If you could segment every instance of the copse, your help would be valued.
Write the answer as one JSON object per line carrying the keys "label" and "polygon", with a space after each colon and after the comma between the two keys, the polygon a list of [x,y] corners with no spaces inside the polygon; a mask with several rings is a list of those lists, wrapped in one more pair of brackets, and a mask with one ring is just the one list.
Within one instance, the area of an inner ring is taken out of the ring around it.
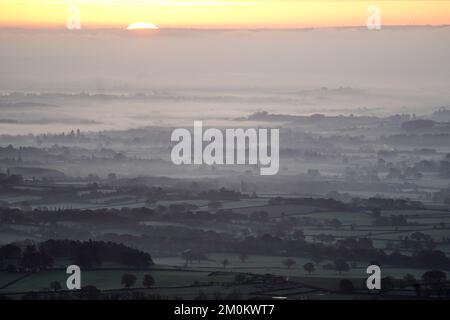
{"label": "copse", "polygon": [[100,265],[104,261],[110,261],[134,267],[146,268],[154,264],[149,254],[139,250],[125,246],[125,245],[112,242],[96,241],[88,240],[90,241],[57,240],[49,240],[40,244],[40,248],[54,257],[70,257],[75,260],[81,260],[80,262],[87,265],[96,266]]}
{"label": "copse", "polygon": [[9,244],[0,247],[0,268],[6,264],[14,268],[14,270],[37,271],[51,267],[56,259],[70,259],[74,263],[85,269],[97,267],[107,261],[137,268],[147,268],[153,264],[153,260],[148,253],[113,242],[93,241],[55,240],[49,240],[34,245],[29,245],[22,249],[20,246]]}

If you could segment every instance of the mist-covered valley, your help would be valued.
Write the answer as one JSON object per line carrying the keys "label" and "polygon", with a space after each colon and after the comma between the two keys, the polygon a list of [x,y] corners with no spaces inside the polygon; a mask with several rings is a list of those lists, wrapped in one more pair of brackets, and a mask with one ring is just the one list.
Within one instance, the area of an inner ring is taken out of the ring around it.
{"label": "mist-covered valley", "polygon": [[[450,62],[449,27],[388,27],[379,33],[360,28],[295,30],[165,30],[139,35],[113,30],[83,30],[77,31],[0,29],[0,251],[0,298],[11,299],[268,299],[275,297],[286,299],[437,299],[450,296],[447,274],[450,269]],[[194,121],[203,121],[205,128],[270,128],[279,129],[279,174],[262,177],[259,165],[175,165],[171,158],[171,133],[178,128],[193,130]],[[85,289],[75,292],[61,288],[68,263],[82,267]],[[376,264],[383,269],[382,290],[370,294],[365,286],[366,266]]]}

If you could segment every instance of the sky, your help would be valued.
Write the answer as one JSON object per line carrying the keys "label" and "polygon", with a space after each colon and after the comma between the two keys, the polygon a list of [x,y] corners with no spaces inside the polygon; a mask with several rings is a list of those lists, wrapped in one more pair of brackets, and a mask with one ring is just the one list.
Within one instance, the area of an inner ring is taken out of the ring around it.
{"label": "sky", "polygon": [[261,86],[275,86],[288,88],[337,86],[407,88],[414,91],[423,88],[445,86],[447,91],[450,79],[450,27],[387,27],[379,31],[370,31],[365,28],[329,28],[286,30],[192,30],[163,29],[146,36],[132,36],[125,30],[81,30],[76,32],[48,29],[44,30],[14,29],[0,29],[0,88],[12,90],[92,90],[96,88],[108,91],[126,87],[138,91],[159,88]]}
{"label": "sky", "polygon": [[417,0],[399,1],[393,0],[371,1],[355,0],[351,1],[337,0],[220,0],[199,1],[177,0],[0,0],[0,28],[65,28],[68,20],[77,14],[82,28],[92,29],[99,28],[112,28],[125,29],[131,24],[141,22],[155,25],[161,28],[199,28],[236,29],[240,28],[259,29],[276,29],[360,26],[365,26],[368,18],[372,14],[368,11],[369,5],[376,5],[380,8],[382,25],[450,25],[450,1]]}
{"label": "sky", "polygon": [[[131,36],[127,30],[81,30],[76,32],[48,29],[0,29],[0,123],[0,133],[14,134],[60,132],[75,127],[87,131],[136,128],[150,125],[161,126],[191,126],[193,120],[217,121],[216,125],[260,111],[282,114],[357,114],[382,115],[400,113],[430,114],[441,107],[450,107],[450,26],[444,27],[387,27],[379,31],[370,31],[365,28],[328,28],[285,30],[210,30],[165,29],[145,36]],[[123,95],[126,99],[110,99],[102,94]],[[148,98],[135,97],[136,93],[146,93]],[[88,97],[86,93],[102,95]],[[30,106],[27,101],[40,104]]]}

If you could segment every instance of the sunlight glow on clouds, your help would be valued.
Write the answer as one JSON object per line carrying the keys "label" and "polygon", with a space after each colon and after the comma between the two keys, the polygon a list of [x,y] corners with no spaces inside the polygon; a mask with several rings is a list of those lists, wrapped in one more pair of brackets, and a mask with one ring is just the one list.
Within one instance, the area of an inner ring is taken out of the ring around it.
{"label": "sunlight glow on clouds", "polygon": [[134,21],[152,21],[161,28],[292,28],[319,27],[363,26],[367,23],[367,6],[375,4],[381,7],[383,25],[450,25],[450,0],[417,0],[407,1],[393,0],[389,1],[341,0],[222,0],[197,1],[179,0],[22,0],[0,0],[0,27],[63,27],[67,18],[67,6],[79,6],[83,28],[124,28]]}
{"label": "sunlight glow on clouds", "polygon": [[129,30],[140,30],[157,29],[159,28],[155,25],[151,23],[141,22],[137,22],[129,25],[126,29]]}

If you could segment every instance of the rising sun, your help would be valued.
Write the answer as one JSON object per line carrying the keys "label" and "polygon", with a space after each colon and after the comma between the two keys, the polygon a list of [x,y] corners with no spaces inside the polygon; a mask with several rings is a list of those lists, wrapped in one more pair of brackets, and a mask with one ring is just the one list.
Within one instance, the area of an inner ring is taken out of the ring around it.
{"label": "rising sun", "polygon": [[143,22],[137,22],[129,25],[126,29],[129,30],[149,30],[160,29],[155,24]]}

